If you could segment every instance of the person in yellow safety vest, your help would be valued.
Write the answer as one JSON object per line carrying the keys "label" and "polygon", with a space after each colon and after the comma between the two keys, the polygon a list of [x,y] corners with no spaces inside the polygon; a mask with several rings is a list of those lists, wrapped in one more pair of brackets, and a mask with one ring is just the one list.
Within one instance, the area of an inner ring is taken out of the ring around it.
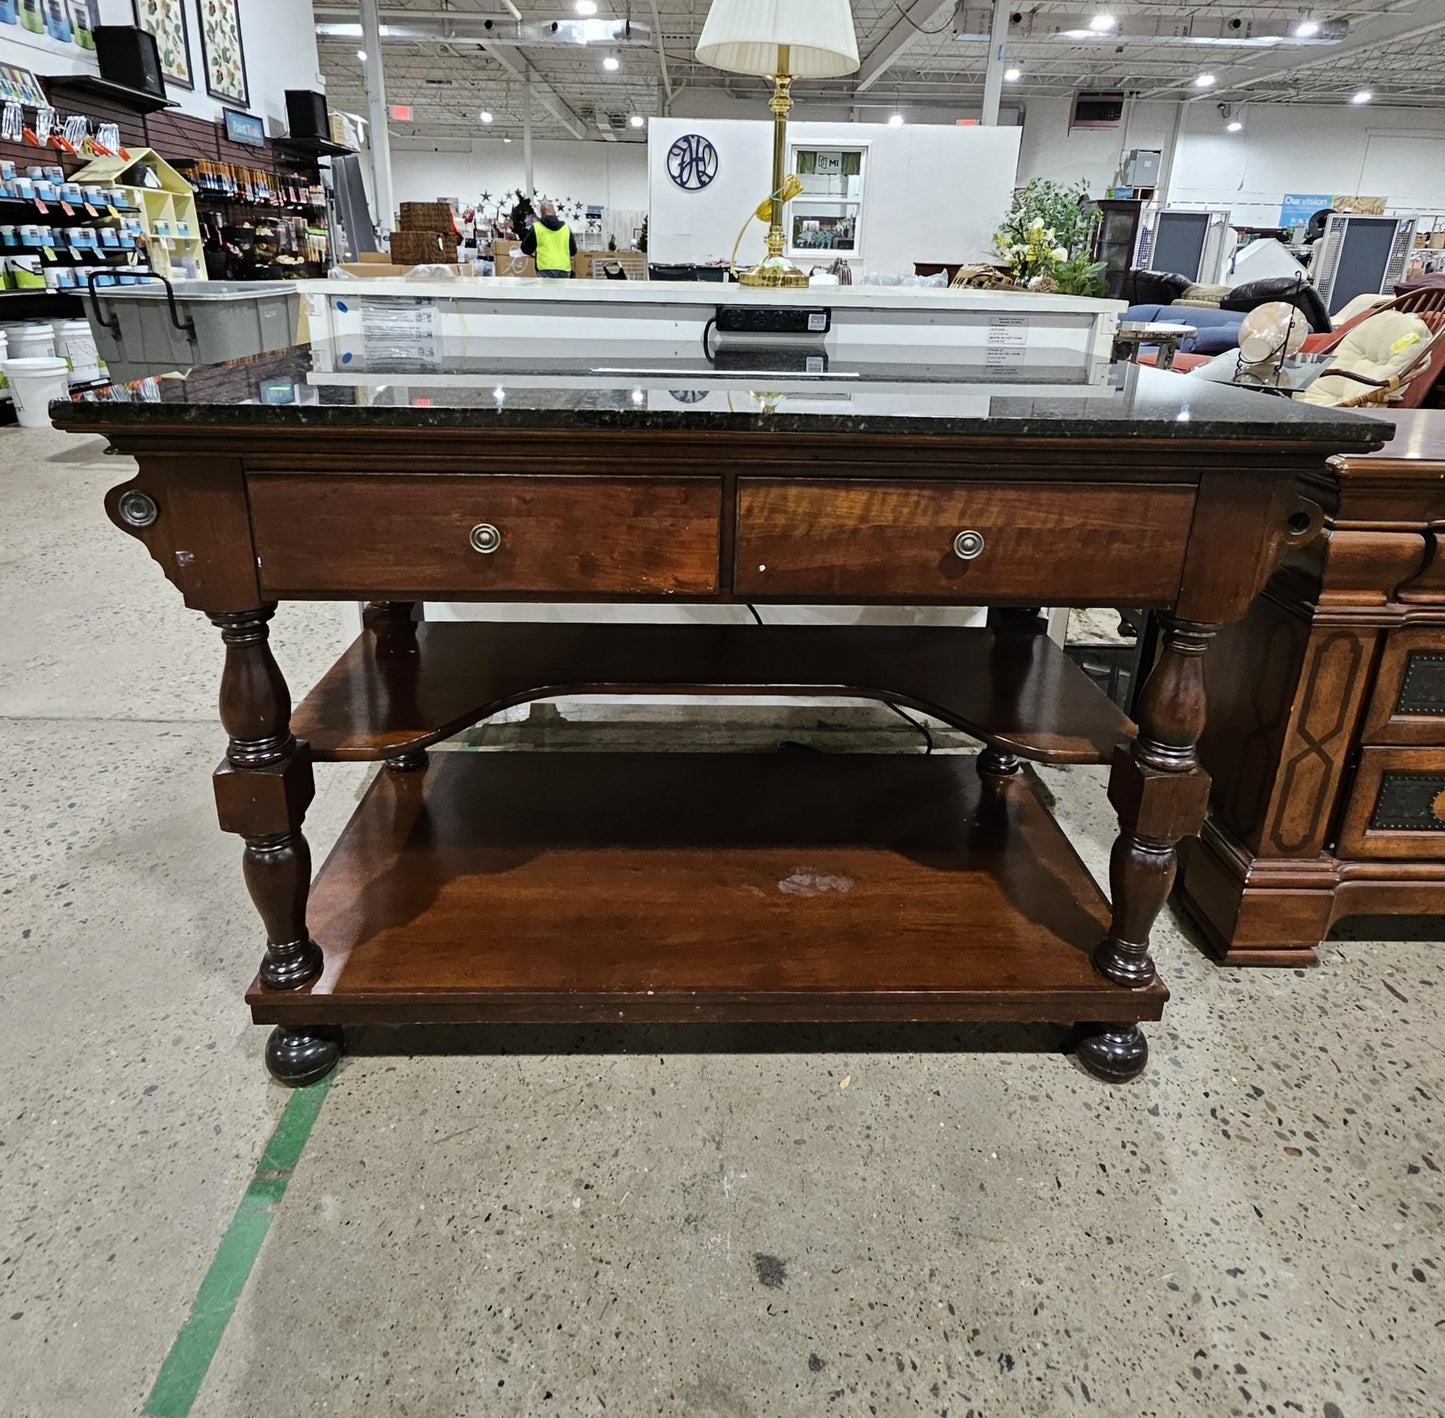
{"label": "person in yellow safety vest", "polygon": [[568,225],[558,217],[554,202],[543,200],[540,206],[540,215],[522,239],[521,250],[524,255],[534,257],[538,275],[550,278],[570,278],[573,274],[572,264],[577,250],[577,244]]}

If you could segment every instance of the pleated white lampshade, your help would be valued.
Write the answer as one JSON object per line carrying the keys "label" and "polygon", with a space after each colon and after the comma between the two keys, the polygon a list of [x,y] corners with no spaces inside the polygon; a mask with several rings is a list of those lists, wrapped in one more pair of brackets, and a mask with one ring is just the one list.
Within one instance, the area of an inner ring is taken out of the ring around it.
{"label": "pleated white lampshade", "polygon": [[701,62],[727,71],[767,77],[779,71],[778,46],[789,45],[787,72],[798,78],[836,77],[856,71],[860,64],[849,0],[713,0],[695,53]]}

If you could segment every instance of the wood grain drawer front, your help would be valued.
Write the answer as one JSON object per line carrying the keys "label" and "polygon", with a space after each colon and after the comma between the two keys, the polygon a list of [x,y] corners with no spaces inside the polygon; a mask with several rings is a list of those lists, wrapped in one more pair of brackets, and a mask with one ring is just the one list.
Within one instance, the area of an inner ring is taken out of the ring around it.
{"label": "wood grain drawer front", "polygon": [[1044,603],[1171,604],[1178,590],[1194,504],[1191,486],[1113,484],[837,482],[742,479],[739,488],[736,588],[740,596],[968,600],[981,597],[1041,598]]}
{"label": "wood grain drawer front", "polygon": [[268,595],[350,593],[404,598],[409,593],[460,598],[497,595],[705,595],[718,589],[720,485],[716,479],[645,479],[488,475],[347,476],[305,473],[265,473],[247,478],[262,592]]}
{"label": "wood grain drawer front", "polygon": [[1445,859],[1445,749],[1373,748],[1363,748],[1341,828],[1337,855],[1348,858]]}
{"label": "wood grain drawer front", "polygon": [[1386,639],[1362,738],[1366,743],[1414,745],[1445,748],[1445,626],[1408,627],[1392,631]]}

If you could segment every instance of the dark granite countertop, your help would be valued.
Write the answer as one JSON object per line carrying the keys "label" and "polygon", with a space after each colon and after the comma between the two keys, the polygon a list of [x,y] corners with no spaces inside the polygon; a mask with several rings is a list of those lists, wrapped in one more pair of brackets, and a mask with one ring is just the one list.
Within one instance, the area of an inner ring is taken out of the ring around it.
{"label": "dark granite countertop", "polygon": [[694,355],[659,358],[460,358],[440,350],[432,361],[398,358],[365,367],[322,346],[305,345],[229,363],[197,367],[184,377],[159,378],[108,397],[54,404],[50,412],[60,426],[83,432],[182,424],[224,427],[442,429],[467,428],[899,433],[969,436],[1243,440],[1325,444],[1335,452],[1359,451],[1389,440],[1393,426],[1385,419],[1337,411],[1133,364],[1082,366],[1079,356],[1031,350],[1027,360],[997,368],[892,361],[874,364],[831,362],[825,370],[747,367],[724,370]]}

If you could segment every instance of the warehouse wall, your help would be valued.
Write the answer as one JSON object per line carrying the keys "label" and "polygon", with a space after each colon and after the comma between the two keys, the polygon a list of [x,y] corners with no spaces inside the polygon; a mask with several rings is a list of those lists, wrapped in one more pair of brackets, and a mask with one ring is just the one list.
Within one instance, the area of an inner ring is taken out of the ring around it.
{"label": "warehouse wall", "polygon": [[[643,142],[539,140],[534,143],[534,181],[539,194],[604,206],[604,230],[626,248],[647,209],[647,149]],[[522,141],[440,139],[429,141],[394,136],[391,144],[394,190],[398,202],[458,198],[464,207],[478,204],[484,191],[496,201],[524,184],[525,169]]]}
{"label": "warehouse wall", "polygon": [[[1225,132],[1214,100],[1188,104],[1169,199],[1172,206],[1230,207],[1236,220],[1266,224],[1278,220],[1280,200],[1286,191],[1386,195],[1392,210],[1434,212],[1445,210],[1445,113],[1430,109],[1395,109],[1333,105],[1245,105],[1237,110],[1247,126],[1239,135]],[[1083,176],[1097,194],[1112,182],[1121,152],[1133,147],[1162,148],[1169,136],[1173,105],[1136,103],[1124,128],[1068,131],[1068,99],[1032,99],[1027,103],[1019,168],[1021,182],[1037,175],[1067,182]]]}

